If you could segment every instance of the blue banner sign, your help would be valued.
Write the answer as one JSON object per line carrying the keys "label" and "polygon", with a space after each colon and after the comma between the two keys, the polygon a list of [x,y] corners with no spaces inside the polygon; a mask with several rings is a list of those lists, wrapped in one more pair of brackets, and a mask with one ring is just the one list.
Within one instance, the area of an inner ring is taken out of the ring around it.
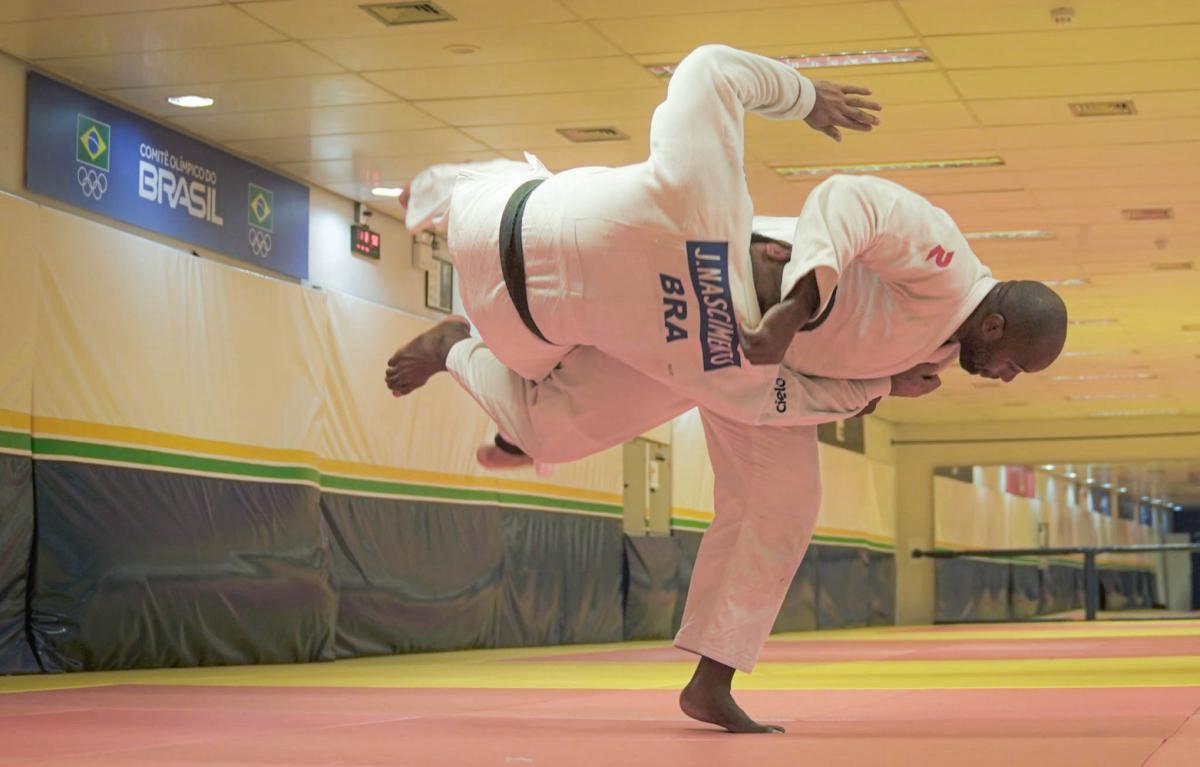
{"label": "blue banner sign", "polygon": [[28,80],[26,186],[30,191],[297,278],[307,278],[309,191],[304,186],[31,71]]}

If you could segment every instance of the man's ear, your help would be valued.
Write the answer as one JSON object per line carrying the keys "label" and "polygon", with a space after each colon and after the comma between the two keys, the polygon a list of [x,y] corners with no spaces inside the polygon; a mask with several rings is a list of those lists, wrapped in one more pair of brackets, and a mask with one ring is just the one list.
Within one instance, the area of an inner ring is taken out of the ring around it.
{"label": "man's ear", "polygon": [[984,340],[990,342],[994,342],[1000,339],[1003,335],[1005,327],[1005,319],[1003,315],[997,313],[993,313],[986,316],[982,323],[981,329]]}
{"label": "man's ear", "polygon": [[785,243],[775,241],[764,244],[763,252],[766,260],[777,263],[786,263],[790,261],[792,252],[791,246]]}

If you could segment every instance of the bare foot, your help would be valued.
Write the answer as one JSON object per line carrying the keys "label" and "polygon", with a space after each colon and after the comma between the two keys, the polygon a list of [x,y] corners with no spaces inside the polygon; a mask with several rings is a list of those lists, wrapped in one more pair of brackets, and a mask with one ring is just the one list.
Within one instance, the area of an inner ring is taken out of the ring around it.
{"label": "bare foot", "polygon": [[680,705],[683,712],[693,719],[719,726],[733,733],[783,733],[784,729],[776,725],[764,725],[754,721],[741,709],[731,696],[731,682],[734,669],[703,656],[693,677],[680,695]]}
{"label": "bare foot", "polygon": [[451,316],[420,335],[398,350],[389,360],[385,380],[393,395],[399,397],[410,393],[421,387],[435,374],[446,370],[446,360],[454,344],[469,337],[470,327],[466,320],[457,316]]}

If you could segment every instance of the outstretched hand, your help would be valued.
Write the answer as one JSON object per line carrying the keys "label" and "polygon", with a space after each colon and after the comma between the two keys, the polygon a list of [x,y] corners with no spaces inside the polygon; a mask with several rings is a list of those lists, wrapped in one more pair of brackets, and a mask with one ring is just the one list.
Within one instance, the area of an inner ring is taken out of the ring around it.
{"label": "outstretched hand", "polygon": [[881,111],[882,105],[859,97],[871,95],[871,90],[864,87],[838,84],[828,81],[814,81],[816,92],[815,105],[805,121],[812,128],[826,134],[836,141],[841,141],[840,127],[861,131],[869,131],[880,122],[879,116],[863,110]]}

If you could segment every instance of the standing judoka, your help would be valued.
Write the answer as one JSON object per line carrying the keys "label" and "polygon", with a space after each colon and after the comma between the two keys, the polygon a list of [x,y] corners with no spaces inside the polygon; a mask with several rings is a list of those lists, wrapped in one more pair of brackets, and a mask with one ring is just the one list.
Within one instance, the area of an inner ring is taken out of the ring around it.
{"label": "standing judoka", "polygon": [[[978,260],[948,215],[914,193],[881,178],[838,176],[819,184],[808,197],[799,219],[755,219],[755,231],[777,239],[756,237],[751,249],[757,281],[784,285],[797,260],[812,259],[830,266],[830,306],[817,325],[793,337],[784,365],[819,376],[866,378],[943,368],[956,359],[968,373],[1006,380],[1048,367],[1061,351],[1066,331],[1066,308],[1053,292],[1037,282],[997,282]],[[732,699],[730,688],[733,670],[751,671],[809,542],[819,506],[820,488],[815,428],[747,426],[702,408],[701,413],[715,477],[715,520],[702,540],[676,645],[701,655],[696,674],[681,696],[681,706],[690,716],[740,732],[768,731],[745,715]],[[480,402],[506,436],[531,455],[548,462],[572,460],[625,441],[691,408],[695,403],[592,347],[574,349],[550,375],[533,383],[506,369],[480,340],[468,338],[438,352],[429,364],[449,371]],[[782,394],[778,408],[805,407]]]}

